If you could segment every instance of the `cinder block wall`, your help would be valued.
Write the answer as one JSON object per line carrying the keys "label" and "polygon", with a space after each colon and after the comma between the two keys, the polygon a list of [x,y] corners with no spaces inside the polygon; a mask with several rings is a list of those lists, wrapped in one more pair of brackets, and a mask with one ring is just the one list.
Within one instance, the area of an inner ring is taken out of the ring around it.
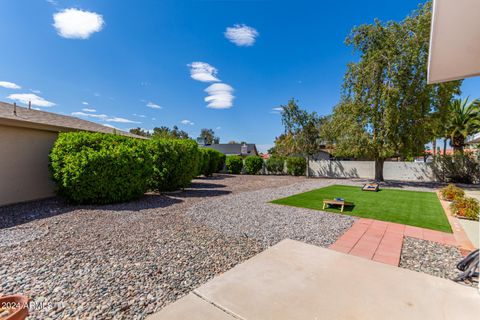
{"label": "cinder block wall", "polygon": [[54,183],[51,181],[48,166],[48,155],[58,135],[56,132],[47,131],[18,127],[13,127],[0,125],[0,205],[4,205],[14,203],[38,199],[49,197],[54,195]]}
{"label": "cinder block wall", "polygon": [[[318,161],[309,161],[310,169],[310,175],[314,177],[345,178],[355,178],[374,179],[375,173],[375,165],[373,161],[342,161],[318,160]],[[416,181],[435,181],[435,178],[429,163],[401,162],[385,162],[384,167],[384,179],[389,180]]]}

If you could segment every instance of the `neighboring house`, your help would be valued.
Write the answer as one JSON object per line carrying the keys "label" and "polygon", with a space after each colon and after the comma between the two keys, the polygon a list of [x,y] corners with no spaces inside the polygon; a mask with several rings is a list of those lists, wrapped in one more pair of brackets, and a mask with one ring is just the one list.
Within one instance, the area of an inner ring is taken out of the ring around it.
{"label": "neighboring house", "polygon": [[228,156],[229,155],[236,155],[245,156],[256,155],[260,154],[258,152],[255,144],[249,144],[251,143],[244,144],[240,144],[234,143],[236,144],[218,144],[204,145],[203,147],[215,149],[216,150],[223,153]]}
{"label": "neighboring house", "polygon": [[476,134],[471,137],[470,138],[466,143],[471,145],[480,144],[480,133],[478,133]]}
{"label": "neighboring house", "polygon": [[35,110],[0,102],[0,205],[21,202],[49,197],[54,195],[54,185],[50,177],[48,156],[59,132],[80,131],[85,131],[107,133],[113,133],[138,138],[142,137],[84,120],[73,117]]}

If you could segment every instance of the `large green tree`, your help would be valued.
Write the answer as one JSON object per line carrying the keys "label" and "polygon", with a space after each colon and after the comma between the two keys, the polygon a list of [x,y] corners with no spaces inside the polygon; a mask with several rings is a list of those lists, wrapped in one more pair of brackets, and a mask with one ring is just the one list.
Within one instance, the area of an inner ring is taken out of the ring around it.
{"label": "large green tree", "polygon": [[162,127],[155,127],[153,130],[152,138],[171,139],[189,139],[188,133],[180,129],[176,126],[175,126],[171,129],[165,126],[160,126]]}
{"label": "large green tree", "polygon": [[[430,31],[431,11],[431,3],[428,2],[402,21],[383,23],[377,20],[372,24],[362,25],[353,29],[345,41],[359,56],[359,61],[348,65],[344,80],[341,103],[334,109],[330,127],[335,141],[335,155],[340,156],[370,158],[375,160],[375,180],[383,181],[383,168],[385,159],[394,156],[409,156],[423,154],[426,143],[432,140],[432,115],[436,110],[436,87],[427,85],[427,63]],[[448,85],[448,92],[443,94],[450,97],[458,90],[459,82]]]}
{"label": "large green tree", "polygon": [[276,139],[275,144],[275,150],[280,154],[286,156],[294,154],[305,156],[307,159],[307,177],[309,172],[308,161],[310,157],[318,153],[321,148],[320,130],[319,130],[324,120],[323,117],[318,116],[316,112],[309,113],[309,112],[300,108],[293,97],[286,106],[281,106],[282,123],[285,128],[285,133]]}
{"label": "large green tree", "polygon": [[215,136],[215,133],[213,129],[209,129],[206,128],[202,129],[201,128],[200,138],[203,138],[204,143],[208,145],[214,144],[218,144],[220,142],[220,138]]}

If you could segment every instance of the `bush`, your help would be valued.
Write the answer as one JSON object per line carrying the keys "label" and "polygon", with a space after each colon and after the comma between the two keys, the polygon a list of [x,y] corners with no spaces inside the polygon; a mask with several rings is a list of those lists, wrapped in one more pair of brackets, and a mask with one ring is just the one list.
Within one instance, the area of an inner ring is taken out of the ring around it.
{"label": "bush", "polygon": [[263,159],[259,156],[249,156],[245,158],[244,165],[245,173],[254,175],[261,171],[263,167]]}
{"label": "bush", "polygon": [[462,197],[460,198],[456,198],[454,202],[451,205],[452,212],[456,215],[462,217],[473,220],[478,220],[479,218],[480,205],[479,201],[473,198],[467,197]]}
{"label": "bush", "polygon": [[283,173],[284,169],[284,166],[285,162],[284,158],[275,157],[271,157],[265,162],[266,168],[269,174],[279,174]]}
{"label": "bush", "polygon": [[224,165],[226,156],[222,153],[214,149],[208,148],[200,148],[201,156],[201,162],[200,169],[198,172],[199,176],[201,174],[205,176],[212,176],[213,173],[223,170]]}
{"label": "bush", "polygon": [[434,160],[432,164],[432,169],[435,176],[439,181],[448,182],[464,183],[468,184],[480,182],[480,164],[476,156],[471,152],[465,152],[464,154],[457,152],[453,155],[435,156]]}
{"label": "bush", "polygon": [[449,185],[441,189],[441,193],[444,200],[451,201],[453,201],[458,198],[462,198],[464,195],[465,194],[463,190],[459,188],[452,184],[449,184]]}
{"label": "bush", "polygon": [[306,162],[305,158],[301,157],[290,157],[286,159],[287,165],[287,172],[289,175],[300,176],[305,175],[306,171]]}
{"label": "bush", "polygon": [[154,139],[148,141],[149,149],[152,155],[154,163],[153,174],[149,184],[150,190],[161,191],[171,191],[186,187],[190,185],[192,179],[197,175],[199,165],[200,153],[196,142],[189,139]]}
{"label": "bush", "polygon": [[82,132],[72,132],[70,133],[60,133],[49,156],[52,178],[56,183],[58,193],[71,202],[83,204],[105,204],[130,200],[143,194],[147,189],[147,183],[151,179],[153,168],[152,157],[148,151],[146,141],[127,137],[109,134]]}
{"label": "bush", "polygon": [[229,173],[233,174],[237,174],[241,173],[243,166],[243,158],[237,155],[233,155],[231,156],[226,157],[226,168]]}

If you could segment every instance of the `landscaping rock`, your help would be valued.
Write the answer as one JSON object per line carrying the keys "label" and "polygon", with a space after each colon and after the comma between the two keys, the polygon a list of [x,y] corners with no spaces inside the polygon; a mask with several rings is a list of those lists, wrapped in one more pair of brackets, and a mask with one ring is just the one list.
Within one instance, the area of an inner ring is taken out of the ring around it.
{"label": "landscaping rock", "polygon": [[[464,258],[456,247],[444,245],[435,242],[408,237],[406,237],[403,244],[400,262],[400,267],[415,271],[426,273],[431,275],[448,279],[455,279],[461,272],[456,268],[456,264]],[[478,283],[464,283],[467,285],[474,286],[478,286]]]}

